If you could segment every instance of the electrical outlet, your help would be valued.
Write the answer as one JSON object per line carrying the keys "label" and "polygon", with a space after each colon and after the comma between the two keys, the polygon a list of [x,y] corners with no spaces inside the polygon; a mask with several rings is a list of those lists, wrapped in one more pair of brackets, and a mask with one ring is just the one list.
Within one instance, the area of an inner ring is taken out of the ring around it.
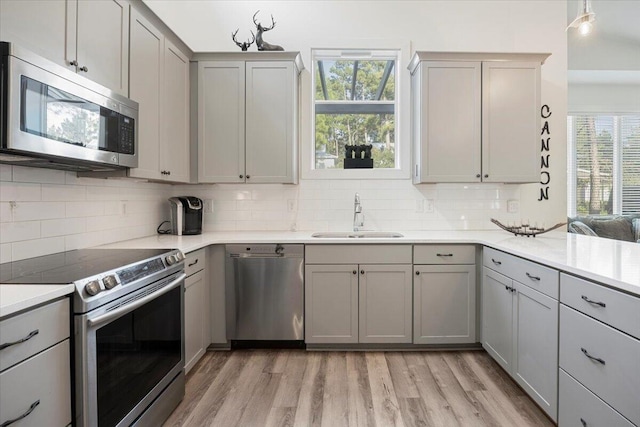
{"label": "electrical outlet", "polygon": [[416,199],[416,204],[415,211],[416,213],[420,213],[424,212],[424,200],[422,199]]}
{"label": "electrical outlet", "polygon": [[204,203],[203,209],[203,213],[213,213],[214,209],[213,204],[213,200],[211,199],[206,199],[202,202]]}
{"label": "electrical outlet", "polygon": [[297,200],[295,199],[288,199],[287,202],[287,208],[288,212],[293,212],[297,210]]}
{"label": "electrical outlet", "polygon": [[120,214],[122,215],[126,215],[127,213],[127,205],[125,201],[121,201],[120,206]]}
{"label": "electrical outlet", "polygon": [[519,201],[517,200],[508,200],[507,203],[507,212],[510,213],[518,213],[519,209]]}
{"label": "electrical outlet", "polygon": [[432,199],[426,199],[425,202],[425,212],[428,213],[433,213],[434,211],[434,200]]}

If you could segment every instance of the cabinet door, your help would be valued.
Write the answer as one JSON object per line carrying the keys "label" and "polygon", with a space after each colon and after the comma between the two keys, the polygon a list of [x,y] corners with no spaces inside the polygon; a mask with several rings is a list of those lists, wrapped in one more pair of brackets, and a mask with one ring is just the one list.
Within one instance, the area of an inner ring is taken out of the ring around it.
{"label": "cabinet door", "polygon": [[164,77],[162,106],[161,137],[160,169],[168,172],[166,179],[175,182],[189,182],[190,177],[189,170],[190,155],[189,122],[189,59],[169,41],[165,39],[164,60]]}
{"label": "cabinet door", "polygon": [[475,265],[423,265],[414,267],[414,334],[413,343],[418,344],[451,344],[472,343],[476,342],[476,294]]}
{"label": "cabinet door", "polygon": [[294,183],[294,164],[297,160],[294,155],[297,96],[297,84],[293,62],[262,62],[247,62],[246,67],[246,172],[247,182],[266,183]]}
{"label": "cabinet door", "polygon": [[161,84],[164,69],[163,58],[164,54],[163,49],[164,38],[161,32],[148,22],[140,13],[133,9],[131,13],[130,42],[130,98],[139,103],[138,138],[138,167],[129,170],[130,176],[139,178],[152,179],[159,179],[165,177],[160,174],[159,163],[160,150],[159,145],[161,137],[160,132]]}
{"label": "cabinet door", "polygon": [[359,302],[359,343],[412,343],[412,269],[410,265],[360,265]]}
{"label": "cabinet door", "polygon": [[[50,60],[75,71],[75,67],[69,64],[75,59],[76,49],[76,8],[77,0],[1,0],[0,5],[0,40],[12,42],[30,50]],[[66,38],[68,30],[70,37]]]}
{"label": "cabinet door", "polygon": [[540,63],[528,62],[486,62],[482,64],[483,87],[482,92],[482,173],[484,182],[539,182],[540,175]]}
{"label": "cabinet door", "polygon": [[230,183],[245,182],[245,63],[241,61],[202,61],[198,65],[198,183]]}
{"label": "cabinet door", "polygon": [[205,314],[204,309],[204,305],[206,298],[204,272],[201,271],[189,277],[185,281],[185,300],[184,304],[185,334],[185,372],[188,372],[197,362],[204,353],[207,345],[205,341],[204,318]]}
{"label": "cabinet door", "polygon": [[[128,92],[129,58],[129,4],[124,0],[106,0],[104,1],[78,1],[77,16],[77,52],[78,70],[88,78],[126,96]],[[81,70],[86,66],[86,71]]]}
{"label": "cabinet door", "polygon": [[532,289],[518,282],[512,281],[516,291],[514,301],[514,342],[512,370],[511,374],[518,383],[541,408],[555,421],[557,420],[558,359],[558,301]]}
{"label": "cabinet door", "polygon": [[419,128],[416,132],[420,182],[480,182],[481,152],[481,66],[480,62],[436,62],[426,61],[420,64],[421,69],[417,78],[421,80],[418,106],[419,110],[413,120],[419,120]]}
{"label": "cabinet door", "polygon": [[485,349],[507,372],[511,373],[513,345],[512,347],[513,324],[512,303],[513,298],[511,290],[512,280],[483,266],[482,301],[482,344]]}
{"label": "cabinet door", "polygon": [[358,265],[307,265],[305,269],[305,342],[310,344],[321,343],[358,343]]}

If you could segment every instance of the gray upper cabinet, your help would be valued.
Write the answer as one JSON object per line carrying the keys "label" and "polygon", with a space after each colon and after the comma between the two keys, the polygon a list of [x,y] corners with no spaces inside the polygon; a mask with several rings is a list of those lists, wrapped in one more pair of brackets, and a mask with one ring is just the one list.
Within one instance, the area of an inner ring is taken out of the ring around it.
{"label": "gray upper cabinet", "polygon": [[501,182],[512,183],[537,182],[540,178],[540,65],[549,54],[506,54],[417,52],[409,66],[412,76],[412,132],[416,156],[413,174],[413,183],[460,182]]}
{"label": "gray upper cabinet", "polygon": [[297,154],[299,74],[303,68],[299,54],[294,52],[277,52],[273,53],[224,53],[198,54],[194,56],[198,69],[197,93],[198,119],[198,182],[203,183],[296,183],[298,178]]}
{"label": "gray upper cabinet", "polygon": [[2,0],[0,4],[0,39],[16,43],[117,92],[126,96],[129,88],[129,3],[125,0],[86,1],[70,0],[52,0],[40,1]]}

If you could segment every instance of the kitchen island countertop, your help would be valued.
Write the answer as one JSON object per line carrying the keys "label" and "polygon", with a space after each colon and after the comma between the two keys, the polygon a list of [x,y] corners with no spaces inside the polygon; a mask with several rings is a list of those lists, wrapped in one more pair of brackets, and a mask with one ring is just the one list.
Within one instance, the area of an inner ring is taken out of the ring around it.
{"label": "kitchen island countertop", "polygon": [[561,231],[553,231],[533,238],[517,237],[500,230],[495,231],[399,231],[404,237],[396,238],[313,238],[312,232],[260,231],[217,232],[205,232],[199,235],[184,236],[160,235],[124,241],[102,246],[106,248],[137,248],[164,249],[175,248],[187,253],[213,244],[256,243],[345,244],[479,244],[507,252],[553,268],[591,280],[640,297],[640,244],[568,233]]}

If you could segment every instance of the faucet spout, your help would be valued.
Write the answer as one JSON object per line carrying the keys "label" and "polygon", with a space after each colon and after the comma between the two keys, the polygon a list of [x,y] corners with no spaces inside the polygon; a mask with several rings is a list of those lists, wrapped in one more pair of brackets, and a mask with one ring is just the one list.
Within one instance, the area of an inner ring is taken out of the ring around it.
{"label": "faucet spout", "polygon": [[364,215],[362,212],[362,208],[359,194],[355,192],[354,205],[353,227],[353,231],[356,232],[360,230],[364,225]]}

